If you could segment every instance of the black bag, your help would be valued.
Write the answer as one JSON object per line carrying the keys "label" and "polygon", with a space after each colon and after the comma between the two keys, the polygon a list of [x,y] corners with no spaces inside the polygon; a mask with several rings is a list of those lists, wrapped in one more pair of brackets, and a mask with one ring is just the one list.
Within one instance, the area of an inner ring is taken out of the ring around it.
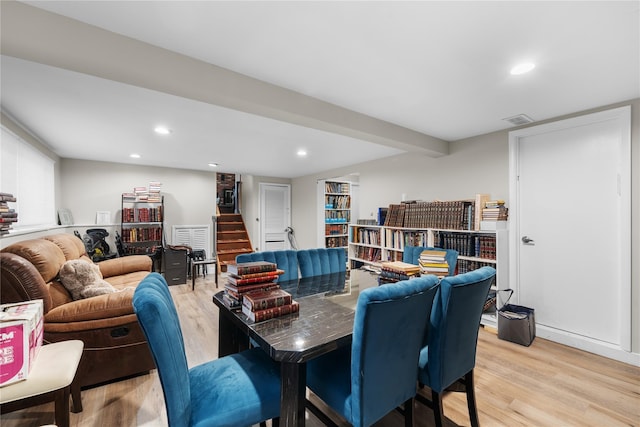
{"label": "black bag", "polygon": [[523,306],[511,304],[508,303],[513,293],[513,289],[505,289],[510,293],[504,305],[498,309],[497,315],[498,331],[498,338],[513,342],[521,345],[528,346],[533,342],[536,332],[535,317],[535,313],[534,309]]}

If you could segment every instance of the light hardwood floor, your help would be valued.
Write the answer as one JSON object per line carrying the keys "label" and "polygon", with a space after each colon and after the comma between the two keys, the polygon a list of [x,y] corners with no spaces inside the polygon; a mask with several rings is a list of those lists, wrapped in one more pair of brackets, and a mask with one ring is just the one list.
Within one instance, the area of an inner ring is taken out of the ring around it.
{"label": "light hardwood floor", "polygon": [[[481,329],[475,373],[477,402],[482,427],[499,426],[607,426],[640,426],[640,368],[618,362],[538,338],[528,348],[498,339],[495,334]],[[156,372],[82,391],[83,413],[71,414],[71,426],[83,427],[114,426],[167,426],[161,387]],[[191,292],[191,284],[170,287],[180,314],[189,366],[200,364],[217,356],[217,332],[218,312],[211,300],[216,290],[212,276],[197,279],[195,292]],[[4,427],[25,427],[38,426],[53,423],[53,403],[3,415],[0,424]],[[463,393],[451,393],[444,398],[444,409],[447,427],[470,425]],[[430,427],[434,425],[432,413],[424,406],[416,405],[416,427]],[[399,413],[393,412],[378,422],[376,426],[403,426],[403,420]],[[321,425],[318,419],[308,413],[308,425],[313,427]],[[333,414],[333,418],[341,425],[347,425]],[[309,396],[316,403],[315,396]]]}

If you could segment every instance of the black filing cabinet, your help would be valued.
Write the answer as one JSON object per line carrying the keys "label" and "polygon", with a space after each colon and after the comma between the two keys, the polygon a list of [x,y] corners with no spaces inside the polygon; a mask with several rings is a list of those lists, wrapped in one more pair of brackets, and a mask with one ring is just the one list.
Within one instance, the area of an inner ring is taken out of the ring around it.
{"label": "black filing cabinet", "polygon": [[165,269],[164,276],[169,286],[170,285],[185,284],[187,280],[187,249],[177,249],[165,248],[164,255],[164,263]]}

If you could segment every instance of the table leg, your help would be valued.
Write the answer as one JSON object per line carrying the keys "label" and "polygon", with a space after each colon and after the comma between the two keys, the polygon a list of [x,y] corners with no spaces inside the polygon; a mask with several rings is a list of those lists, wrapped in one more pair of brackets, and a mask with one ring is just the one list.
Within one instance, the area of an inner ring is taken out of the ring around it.
{"label": "table leg", "polygon": [[70,422],[69,407],[70,387],[64,387],[64,388],[56,392],[55,401],[55,417],[56,423],[58,427],[69,427]]}
{"label": "table leg", "polygon": [[305,426],[305,421],[306,380],[306,363],[299,363],[281,362],[281,405],[280,422],[282,426]]}
{"label": "table leg", "polygon": [[249,337],[235,326],[231,320],[226,317],[220,309],[219,320],[218,343],[218,357],[222,357],[230,354],[234,354],[249,348]]}
{"label": "table leg", "polygon": [[196,290],[195,289],[195,282],[196,270],[197,266],[196,265],[192,263],[191,270],[192,287],[192,291]]}

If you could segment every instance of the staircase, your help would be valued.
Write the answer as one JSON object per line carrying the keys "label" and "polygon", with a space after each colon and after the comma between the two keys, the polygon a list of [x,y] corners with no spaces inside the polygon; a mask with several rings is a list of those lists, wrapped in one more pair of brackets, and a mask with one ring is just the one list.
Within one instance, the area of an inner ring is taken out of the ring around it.
{"label": "staircase", "polygon": [[220,214],[217,218],[216,246],[217,252],[217,257],[221,271],[226,273],[228,264],[235,264],[235,257],[240,254],[254,252],[243,220],[241,214]]}

